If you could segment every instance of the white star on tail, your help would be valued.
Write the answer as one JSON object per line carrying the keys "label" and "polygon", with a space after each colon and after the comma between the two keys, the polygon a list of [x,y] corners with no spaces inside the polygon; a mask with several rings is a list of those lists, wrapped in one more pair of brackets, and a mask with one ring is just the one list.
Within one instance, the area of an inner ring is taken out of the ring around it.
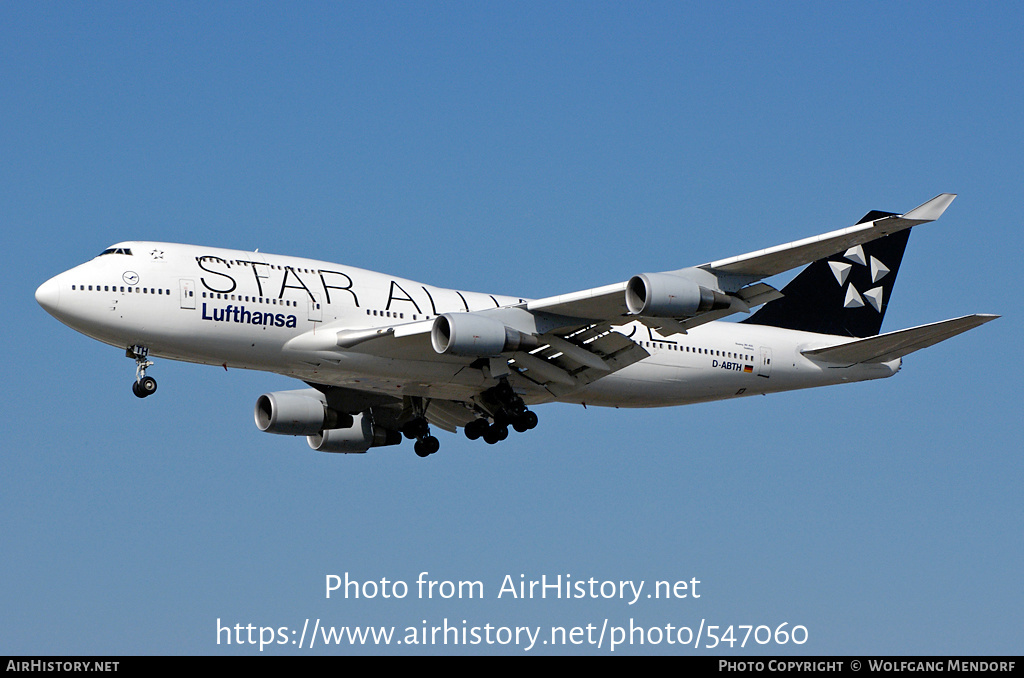
{"label": "white star on tail", "polygon": [[[871,281],[878,284],[891,270],[873,256],[866,258],[862,245],[858,245],[847,250],[843,256],[854,264],[837,261],[828,262],[830,268],[839,285],[844,286],[854,265],[870,266]],[[882,310],[884,291],[883,286],[877,286],[862,294],[851,283],[847,288],[843,304],[845,308],[859,308],[865,306],[865,297],[868,304],[878,312]]]}

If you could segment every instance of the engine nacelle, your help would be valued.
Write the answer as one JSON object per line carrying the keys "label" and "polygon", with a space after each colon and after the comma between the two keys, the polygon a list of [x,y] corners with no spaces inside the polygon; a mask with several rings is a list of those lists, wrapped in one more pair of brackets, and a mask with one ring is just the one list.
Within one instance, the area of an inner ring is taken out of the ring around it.
{"label": "engine nacelle", "polygon": [[353,415],[353,423],[350,427],[328,429],[308,436],[307,440],[310,447],[317,451],[333,453],[364,453],[371,447],[400,444],[402,437],[400,432],[373,426],[370,416],[365,413]]}
{"label": "engine nacelle", "polygon": [[303,435],[310,436],[327,429],[342,427],[352,422],[352,417],[329,408],[323,395],[314,389],[274,392],[261,395],[256,402],[254,416],[257,427],[264,432],[286,435]]}
{"label": "engine nacelle", "polygon": [[627,284],[625,295],[626,306],[631,314],[652,317],[669,317],[674,318],[689,317],[708,311],[729,308],[731,304],[731,297],[704,287],[689,279],[672,274],[662,273],[646,273],[632,277]]}
{"label": "engine nacelle", "polygon": [[533,336],[525,334],[507,326],[499,320],[473,313],[447,313],[436,317],[431,332],[431,340],[434,350],[440,354],[474,357],[493,357],[503,353],[522,349],[531,350],[539,346],[538,342]]}

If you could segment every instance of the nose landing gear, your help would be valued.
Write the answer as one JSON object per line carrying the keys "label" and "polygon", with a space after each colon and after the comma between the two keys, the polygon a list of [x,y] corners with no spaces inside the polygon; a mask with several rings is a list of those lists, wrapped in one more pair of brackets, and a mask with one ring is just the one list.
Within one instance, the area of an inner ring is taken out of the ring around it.
{"label": "nose landing gear", "polygon": [[128,348],[126,353],[127,357],[136,359],[136,379],[132,386],[132,390],[135,395],[140,398],[145,398],[154,393],[157,389],[157,383],[155,379],[146,375],[146,369],[154,365],[153,361],[148,360],[148,347],[135,345]]}

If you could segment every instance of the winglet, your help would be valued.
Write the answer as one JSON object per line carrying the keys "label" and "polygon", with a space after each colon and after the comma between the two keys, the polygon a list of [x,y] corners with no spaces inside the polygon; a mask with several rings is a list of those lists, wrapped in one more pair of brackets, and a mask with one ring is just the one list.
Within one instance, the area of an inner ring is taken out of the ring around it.
{"label": "winglet", "polygon": [[944,212],[956,197],[956,194],[943,193],[930,200],[907,213],[902,216],[903,219],[925,222],[937,220]]}

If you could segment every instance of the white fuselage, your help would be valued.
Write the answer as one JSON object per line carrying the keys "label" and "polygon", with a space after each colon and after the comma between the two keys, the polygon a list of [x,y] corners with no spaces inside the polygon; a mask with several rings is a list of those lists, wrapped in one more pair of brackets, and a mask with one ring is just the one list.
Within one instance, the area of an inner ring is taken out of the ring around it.
{"label": "white fuselage", "polygon": [[[198,363],[270,371],[306,381],[390,394],[468,400],[484,386],[485,372],[418,346],[386,355],[374,354],[371,341],[344,351],[309,340],[319,332],[387,327],[429,322],[441,314],[521,305],[525,299],[439,288],[366,270],[302,258],[168,243],[124,242],[96,258],[51,279],[36,292],[41,305],[68,326],[98,340],[121,348],[147,346],[151,355]],[[626,318],[620,330],[652,355],[558,399],[542,388],[522,395],[527,402],[561,401],[614,407],[645,407],[677,405],[891,376],[899,369],[900,361],[846,367],[816,363],[800,351],[844,343],[844,338],[731,322],[711,322],[667,339]]]}

